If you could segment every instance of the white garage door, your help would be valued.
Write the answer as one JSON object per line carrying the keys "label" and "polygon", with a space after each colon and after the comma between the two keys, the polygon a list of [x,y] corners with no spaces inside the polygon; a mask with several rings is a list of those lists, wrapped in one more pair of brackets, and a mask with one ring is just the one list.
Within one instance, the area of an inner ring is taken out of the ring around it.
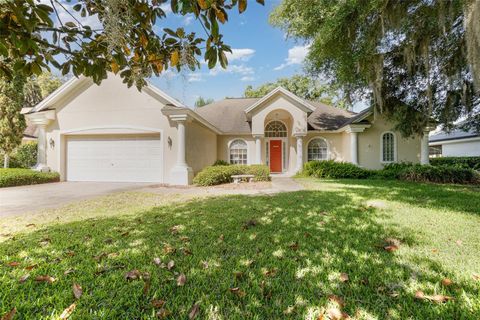
{"label": "white garage door", "polygon": [[71,137],[67,138],[67,181],[101,181],[124,182],[162,182],[163,160],[163,151],[160,136],[130,135],[115,135],[113,136],[93,136],[87,137],[83,136]]}

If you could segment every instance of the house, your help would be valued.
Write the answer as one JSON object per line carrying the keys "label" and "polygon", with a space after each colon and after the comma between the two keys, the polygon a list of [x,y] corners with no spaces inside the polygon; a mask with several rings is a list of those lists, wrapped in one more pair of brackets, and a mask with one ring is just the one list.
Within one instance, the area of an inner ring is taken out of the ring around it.
{"label": "house", "polygon": [[466,131],[459,129],[455,129],[450,132],[440,131],[430,136],[429,141],[429,153],[430,157],[449,157],[472,156],[480,156],[480,133],[472,129]]}
{"label": "house", "polygon": [[151,85],[146,86],[140,91],[134,88],[127,88],[119,77],[111,76],[98,87],[88,78],[83,77],[70,80],[34,108],[27,116],[28,120],[38,128],[38,169],[59,171],[62,180],[75,181],[135,181],[187,185],[191,183],[193,175],[220,159],[236,164],[267,164],[273,173],[283,173],[292,174],[301,169],[304,162],[312,160],[324,160],[347,161],[366,168],[379,169],[386,163],[405,161],[413,162],[428,161],[428,140],[419,138],[402,138],[383,117],[369,109],[358,114],[316,102],[306,101],[279,87],[260,99],[227,99],[193,110]]}

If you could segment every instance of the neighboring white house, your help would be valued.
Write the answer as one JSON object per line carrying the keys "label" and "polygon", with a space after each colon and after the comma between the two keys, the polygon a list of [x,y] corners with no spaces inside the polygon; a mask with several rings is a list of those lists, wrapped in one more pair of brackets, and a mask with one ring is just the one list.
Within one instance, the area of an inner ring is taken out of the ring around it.
{"label": "neighboring white house", "polygon": [[38,169],[50,169],[59,172],[62,180],[75,181],[139,181],[186,185],[191,183],[193,175],[219,159],[238,164],[267,164],[273,173],[294,173],[301,169],[304,162],[311,160],[324,160],[347,161],[368,168],[379,169],[386,163],[401,161],[428,163],[428,136],[405,139],[380,115],[369,109],[357,114],[317,102],[305,101],[279,86],[261,99],[225,99],[194,110],[188,108],[150,84],[140,92],[134,88],[127,88],[119,77],[111,76],[98,87],[88,78],[83,77],[70,80],[34,108],[27,116],[29,123],[37,125],[38,131]]}
{"label": "neighboring white house", "polygon": [[430,136],[429,141],[429,151],[430,157],[445,157],[476,156],[480,156],[480,133],[474,131],[473,129],[469,131],[465,131],[457,129],[448,133],[441,131]]}

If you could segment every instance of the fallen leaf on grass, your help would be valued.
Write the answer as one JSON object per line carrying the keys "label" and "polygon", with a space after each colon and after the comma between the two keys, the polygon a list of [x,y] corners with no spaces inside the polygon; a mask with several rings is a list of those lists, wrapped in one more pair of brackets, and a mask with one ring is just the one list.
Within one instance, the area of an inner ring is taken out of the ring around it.
{"label": "fallen leaf on grass", "polygon": [[186,236],[182,236],[181,235],[180,240],[184,242],[189,242],[190,240],[190,238]]}
{"label": "fallen leaf on grass", "polygon": [[135,280],[140,278],[141,276],[141,272],[139,270],[135,269],[134,270],[127,272],[125,275],[126,280]]}
{"label": "fallen leaf on grass", "polygon": [[107,257],[107,253],[103,252],[98,255],[93,257],[94,260],[99,261],[105,257]]}
{"label": "fallen leaf on grass", "polygon": [[125,231],[127,232],[124,232],[120,235],[123,237],[127,237],[129,235],[129,231]]}
{"label": "fallen leaf on grass", "polygon": [[239,297],[243,297],[247,294],[244,291],[237,287],[233,288],[228,289],[231,291],[229,292],[231,292]]}
{"label": "fallen leaf on grass", "polygon": [[73,303],[67,308],[63,311],[59,318],[61,319],[65,319],[69,318],[71,314],[72,314],[76,307],[76,303]]}
{"label": "fallen leaf on grass", "polygon": [[192,307],[189,312],[189,320],[191,320],[195,318],[199,313],[200,309],[200,307],[198,303],[195,303]]}
{"label": "fallen leaf on grass", "polygon": [[66,252],[66,255],[70,257],[71,257],[75,256],[75,252],[71,250],[70,250]]}
{"label": "fallen leaf on grass", "polygon": [[56,281],[56,279],[50,276],[46,275],[42,276],[37,276],[35,279],[35,281],[40,282],[45,282],[52,283]]}
{"label": "fallen leaf on grass", "polygon": [[207,261],[202,261],[201,263],[203,268],[206,269],[208,269],[209,265]]}
{"label": "fallen leaf on grass", "polygon": [[245,230],[246,230],[257,225],[257,221],[253,219],[247,221],[243,224],[242,229]]}
{"label": "fallen leaf on grass", "polygon": [[167,244],[167,245],[164,246],[163,250],[165,254],[169,254],[177,252],[175,251],[177,250],[173,247]]}
{"label": "fallen leaf on grass", "polygon": [[421,300],[426,300],[437,303],[444,303],[450,300],[454,300],[453,298],[449,296],[439,295],[434,295],[432,296],[426,295],[421,291],[416,291],[415,296],[416,299]]}
{"label": "fallen leaf on grass", "polygon": [[19,279],[19,283],[24,283],[30,276],[30,274],[26,274],[24,275]]}
{"label": "fallen leaf on grass", "polygon": [[237,272],[233,272],[234,276],[236,280],[241,280],[243,278],[244,274],[243,272],[235,271]]}
{"label": "fallen leaf on grass", "polygon": [[452,285],[453,283],[453,281],[452,280],[448,278],[444,278],[441,282],[443,286],[447,286],[445,287]]}
{"label": "fallen leaf on grass", "polygon": [[157,257],[153,259],[154,264],[158,266],[160,266],[162,263],[160,258]]}
{"label": "fallen leaf on grass", "polygon": [[349,281],[349,277],[347,273],[341,273],[339,278],[341,282],[345,282]]}
{"label": "fallen leaf on grass", "polygon": [[475,280],[479,281],[480,279],[480,275],[478,274],[473,274],[472,276],[474,280]]}
{"label": "fallen leaf on grass", "polygon": [[456,240],[456,244],[459,246],[462,246],[462,242],[463,244],[462,240]]}
{"label": "fallen leaf on grass", "polygon": [[183,254],[186,255],[192,255],[192,251],[191,250],[187,248],[183,248]]}
{"label": "fallen leaf on grass", "polygon": [[186,278],[185,274],[181,273],[183,274],[180,274],[177,278],[177,286],[184,286],[184,285],[186,282]]}
{"label": "fallen leaf on grass", "polygon": [[345,313],[340,310],[341,309],[335,308],[331,308],[327,310],[327,312],[329,319],[334,320],[349,319],[350,317]]}
{"label": "fallen leaf on grass", "polygon": [[175,266],[175,262],[172,260],[170,260],[167,265],[167,269],[170,270],[172,270]]}
{"label": "fallen leaf on grass", "polygon": [[37,267],[39,265],[36,264],[35,264],[25,267],[25,269],[30,271],[31,270]]}
{"label": "fallen leaf on grass", "polygon": [[289,248],[295,251],[298,250],[299,246],[298,242],[293,242],[293,243],[289,245]]}
{"label": "fallen leaf on grass", "polygon": [[263,274],[265,275],[263,276],[270,277],[274,277],[276,275],[277,271],[278,270],[274,268],[275,269],[266,270]]}
{"label": "fallen leaf on grass", "polygon": [[28,224],[27,223],[26,227],[36,227],[36,225],[32,223]]}
{"label": "fallen leaf on grass", "polygon": [[9,266],[12,267],[17,267],[21,264],[20,263],[16,261],[13,261],[6,264]]}
{"label": "fallen leaf on grass", "polygon": [[74,283],[72,286],[72,290],[75,298],[78,299],[82,296],[83,292],[83,291],[82,287],[78,284]]}
{"label": "fallen leaf on grass", "polygon": [[155,308],[162,308],[165,304],[166,302],[163,300],[157,299],[155,299],[151,301],[152,306]]}
{"label": "fallen leaf on grass", "polygon": [[219,237],[219,239],[220,241],[224,241],[224,236],[222,233]]}
{"label": "fallen leaf on grass", "polygon": [[399,248],[398,246],[394,245],[387,245],[389,246],[384,246],[384,250],[388,252],[392,252],[398,250]]}
{"label": "fallen leaf on grass", "polygon": [[335,303],[340,307],[344,307],[345,306],[345,302],[344,302],[343,298],[340,297],[336,295],[331,295],[327,298],[331,301]]}
{"label": "fallen leaf on grass", "polygon": [[293,314],[295,310],[295,306],[288,306],[290,307],[286,307],[288,308],[284,310],[283,313],[285,315],[289,315]]}
{"label": "fallen leaf on grass", "polygon": [[145,282],[143,290],[143,294],[146,295],[147,295],[150,289],[151,285],[150,279],[147,279]]}
{"label": "fallen leaf on grass", "polygon": [[65,275],[67,275],[76,271],[73,269],[69,269],[65,271],[64,274]]}
{"label": "fallen leaf on grass", "polygon": [[15,307],[13,308],[7,313],[2,316],[1,320],[9,320],[13,319],[14,315],[15,317],[16,311],[17,311]]}
{"label": "fallen leaf on grass", "polygon": [[156,314],[157,317],[161,319],[167,318],[167,317],[171,315],[171,312],[163,308],[161,308]]}

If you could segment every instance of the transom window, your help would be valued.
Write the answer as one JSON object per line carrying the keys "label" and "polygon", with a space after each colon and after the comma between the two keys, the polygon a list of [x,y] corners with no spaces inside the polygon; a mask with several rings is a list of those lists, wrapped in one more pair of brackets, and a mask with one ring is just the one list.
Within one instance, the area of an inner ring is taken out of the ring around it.
{"label": "transom window", "polygon": [[265,137],[287,137],[287,129],[285,125],[280,121],[271,121],[266,125],[265,130]]}
{"label": "transom window", "polygon": [[382,162],[394,162],[395,160],[395,135],[391,132],[387,132],[382,134],[382,152],[381,156],[382,158]]}
{"label": "transom window", "polygon": [[308,145],[308,161],[321,160],[327,160],[328,156],[328,145],[326,141],[322,138],[316,138],[312,140],[311,140]]}
{"label": "transom window", "polygon": [[230,164],[247,164],[247,156],[248,154],[247,149],[247,145],[245,141],[238,139],[233,141],[230,145],[229,154],[229,160]]}

